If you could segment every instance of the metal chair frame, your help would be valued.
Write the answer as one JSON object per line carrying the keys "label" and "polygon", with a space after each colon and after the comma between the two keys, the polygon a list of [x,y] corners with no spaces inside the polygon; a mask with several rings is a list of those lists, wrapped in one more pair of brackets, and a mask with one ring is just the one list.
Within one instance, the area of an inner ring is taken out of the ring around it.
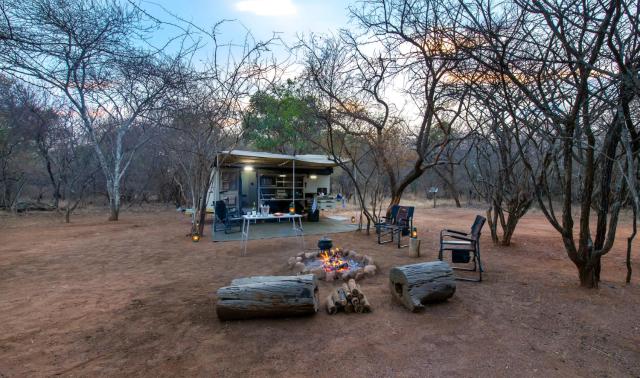
{"label": "metal chair frame", "polygon": [[478,282],[482,282],[482,274],[484,271],[481,260],[481,253],[480,242],[481,230],[487,218],[477,215],[469,233],[455,230],[447,229],[442,230],[440,234],[440,247],[438,259],[442,261],[444,251],[451,251],[452,255],[456,251],[463,251],[468,252],[473,255],[472,258],[473,268],[453,267],[454,270],[478,272],[478,279],[456,276],[456,280]]}
{"label": "metal chair frame", "polygon": [[[397,240],[398,248],[408,247],[408,244],[402,244],[402,236],[409,235],[413,226],[413,219],[414,207],[408,206],[394,205],[392,207],[390,217],[383,217],[384,221],[385,222],[375,223],[378,244],[384,244],[393,242],[397,234]],[[405,208],[407,211],[407,218],[399,220],[398,215],[401,208]],[[383,236],[390,236],[389,240],[383,240]]]}

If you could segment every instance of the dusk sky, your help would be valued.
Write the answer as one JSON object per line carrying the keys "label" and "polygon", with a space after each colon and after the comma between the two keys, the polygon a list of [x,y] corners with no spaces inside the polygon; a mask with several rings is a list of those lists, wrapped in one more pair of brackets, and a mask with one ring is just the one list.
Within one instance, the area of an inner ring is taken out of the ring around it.
{"label": "dusk sky", "polygon": [[[295,40],[296,33],[323,33],[333,31],[345,26],[348,20],[348,14],[347,7],[354,2],[338,0],[156,0],[142,3],[142,6],[150,10],[159,5],[171,12],[202,27],[209,27],[222,19],[237,20],[250,30],[257,39],[265,39],[270,37],[273,32],[280,32],[283,39],[288,42]],[[233,34],[232,29],[225,29],[227,34]],[[224,39],[230,39],[234,35],[225,35]]]}

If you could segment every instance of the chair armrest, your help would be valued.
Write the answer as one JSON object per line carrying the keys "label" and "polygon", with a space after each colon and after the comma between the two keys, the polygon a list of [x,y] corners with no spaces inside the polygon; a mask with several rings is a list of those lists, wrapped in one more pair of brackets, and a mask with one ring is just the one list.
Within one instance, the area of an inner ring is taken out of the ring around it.
{"label": "chair armrest", "polygon": [[459,236],[467,236],[468,234],[459,231],[447,229],[443,229],[440,233],[440,240],[442,241],[444,237],[451,236],[451,237],[454,236],[458,235]]}
{"label": "chair armrest", "polygon": [[475,242],[477,241],[475,238],[464,235],[447,234],[443,236],[447,236],[453,239],[462,240],[471,242]]}
{"label": "chair armrest", "polygon": [[443,232],[447,232],[456,234],[465,235],[469,235],[467,234],[469,233],[460,231],[448,229],[445,229],[441,231]]}

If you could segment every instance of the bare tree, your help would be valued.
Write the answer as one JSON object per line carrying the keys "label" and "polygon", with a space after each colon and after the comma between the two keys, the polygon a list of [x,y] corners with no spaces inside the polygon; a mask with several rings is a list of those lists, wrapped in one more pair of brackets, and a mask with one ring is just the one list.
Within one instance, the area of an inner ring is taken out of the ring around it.
{"label": "bare tree", "polygon": [[124,140],[132,129],[139,128],[145,119],[162,107],[162,99],[181,79],[181,58],[189,50],[179,45],[178,52],[170,56],[165,53],[167,46],[156,48],[148,44],[146,37],[152,30],[158,30],[158,22],[148,17],[139,8],[112,0],[92,1],[87,0],[69,1],[35,0],[26,8],[11,0],[6,14],[13,27],[13,37],[4,44],[9,53],[1,58],[3,70],[63,96],[71,105],[80,119],[82,127],[94,149],[106,181],[110,202],[110,220],[117,220],[120,208],[120,184],[137,150],[147,139],[143,138],[137,143],[130,143],[131,149],[125,150]]}
{"label": "bare tree", "polygon": [[[386,176],[391,198],[387,211],[393,205],[398,204],[405,189],[427,170],[441,163],[442,153],[454,135],[453,131],[458,125],[462,106],[467,96],[466,88],[454,78],[461,64],[460,54],[449,43],[444,31],[455,26],[446,10],[448,5],[446,1],[419,2],[421,1],[362,1],[359,8],[351,8],[355,29],[343,30],[337,38],[319,38],[313,36],[299,42],[305,53],[307,79],[318,95],[324,97],[325,114],[330,114],[334,121],[342,119],[341,131],[356,135],[369,134],[372,148],[381,170]],[[399,157],[386,145],[389,133],[403,132],[403,144],[410,147],[411,152],[402,156],[403,164],[397,164],[393,157]]]}
{"label": "bare tree", "polygon": [[[463,3],[468,30],[457,37],[469,39],[480,48],[469,49],[469,57],[499,75],[510,91],[517,91],[531,102],[536,112],[549,123],[530,122],[531,112],[521,113],[507,101],[511,117],[524,125],[515,142],[526,136],[542,157],[538,167],[527,166],[535,184],[538,204],[553,227],[561,234],[567,254],[577,267],[581,286],[596,287],[600,278],[601,258],[612,249],[626,185],[613,170],[622,126],[622,113],[608,99],[620,97],[616,94],[617,83],[600,70],[609,64],[605,54],[607,36],[616,28],[615,15],[620,12],[620,2],[587,2],[579,3],[567,0],[526,2],[517,0],[500,7],[491,7],[481,2]],[[576,184],[580,186],[580,205],[578,234],[575,240],[572,208]],[[562,214],[558,214],[553,204],[555,197],[560,197]],[[593,208],[595,209],[596,229],[592,235],[590,223]],[[521,148],[525,164],[529,162]]]}
{"label": "bare tree", "polygon": [[232,150],[238,145],[247,130],[242,127],[243,116],[250,97],[262,84],[267,85],[280,75],[280,70],[269,54],[270,45],[274,42],[273,38],[266,41],[255,41],[248,30],[241,42],[233,41],[224,44],[218,40],[225,21],[216,24],[211,32],[198,29],[211,40],[212,57],[201,70],[192,70],[192,80],[172,103],[172,107],[176,112],[169,127],[171,131],[160,141],[175,164],[175,178],[186,194],[193,210],[193,232],[203,235],[207,206],[207,199],[214,177],[212,173],[215,164],[223,164],[223,161],[216,161],[216,157],[224,150]]}

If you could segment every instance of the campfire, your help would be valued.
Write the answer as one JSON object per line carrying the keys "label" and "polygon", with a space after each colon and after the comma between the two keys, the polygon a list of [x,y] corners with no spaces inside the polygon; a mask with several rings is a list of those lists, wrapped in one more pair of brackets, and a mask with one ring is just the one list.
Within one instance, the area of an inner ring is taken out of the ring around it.
{"label": "campfire", "polygon": [[317,245],[321,248],[317,251],[307,252],[301,252],[295,257],[289,258],[289,265],[297,274],[313,274],[320,279],[331,281],[338,279],[347,280],[352,279],[359,280],[365,277],[374,275],[377,269],[371,257],[366,255],[361,255],[352,250],[346,251],[341,248],[333,247],[330,239],[324,238]]}

